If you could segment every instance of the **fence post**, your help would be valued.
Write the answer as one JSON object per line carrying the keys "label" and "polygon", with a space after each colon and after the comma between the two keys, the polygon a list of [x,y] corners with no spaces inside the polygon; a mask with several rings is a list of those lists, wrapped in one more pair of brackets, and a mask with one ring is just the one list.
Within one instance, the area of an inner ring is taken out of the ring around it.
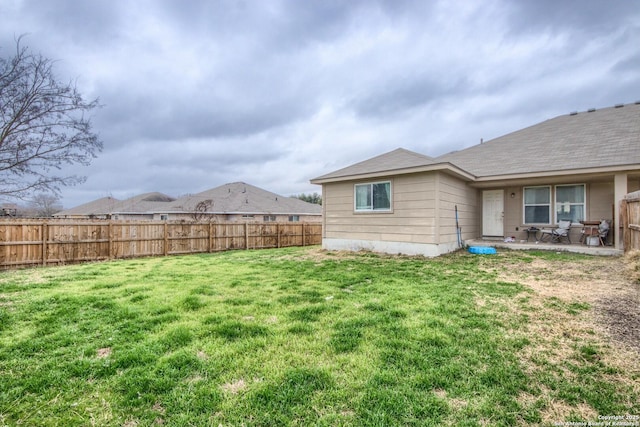
{"label": "fence post", "polygon": [[110,260],[114,258],[113,253],[113,237],[112,222],[110,219],[108,222],[108,259]]}
{"label": "fence post", "polygon": [[245,222],[244,226],[245,240],[245,249],[248,250],[249,248],[249,241],[248,226],[248,222]]}
{"label": "fence post", "polygon": [[209,224],[209,231],[208,235],[209,239],[208,250],[209,253],[213,252],[213,229],[214,231],[213,225],[210,221]]}
{"label": "fence post", "polygon": [[626,253],[630,248],[631,242],[631,230],[629,226],[630,223],[629,218],[629,207],[626,199],[620,200],[620,217],[621,227],[619,227],[622,234],[620,240],[622,241],[623,249]]}
{"label": "fence post", "polygon": [[280,223],[276,223],[277,242],[277,248],[280,248],[281,243],[280,240]]}
{"label": "fence post", "polygon": [[166,221],[165,221],[163,225],[163,252],[164,256],[168,256],[168,225]]}
{"label": "fence post", "polygon": [[47,247],[48,233],[48,229],[46,221],[43,221],[42,225],[41,226],[42,248],[42,265],[46,267],[47,261]]}
{"label": "fence post", "polygon": [[304,223],[301,224],[302,230],[302,245],[304,248],[305,244],[305,228]]}

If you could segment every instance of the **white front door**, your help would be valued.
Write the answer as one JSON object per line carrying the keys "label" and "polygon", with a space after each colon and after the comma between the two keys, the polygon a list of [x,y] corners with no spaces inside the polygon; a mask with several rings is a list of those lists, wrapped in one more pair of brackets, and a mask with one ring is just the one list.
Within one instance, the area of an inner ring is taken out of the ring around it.
{"label": "white front door", "polygon": [[483,192],[483,236],[504,237],[504,232],[503,218],[504,216],[504,190],[488,190]]}

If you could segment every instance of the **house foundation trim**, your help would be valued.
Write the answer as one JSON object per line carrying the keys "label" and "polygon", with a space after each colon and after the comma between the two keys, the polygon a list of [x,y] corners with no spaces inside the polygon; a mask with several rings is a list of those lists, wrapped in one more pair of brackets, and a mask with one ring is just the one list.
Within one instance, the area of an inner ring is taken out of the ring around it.
{"label": "house foundation trim", "polygon": [[406,242],[384,241],[349,239],[324,238],[322,242],[323,249],[329,250],[366,251],[391,254],[418,255],[428,257],[436,257],[443,254],[455,251],[457,248],[457,243],[437,244],[413,243]]}

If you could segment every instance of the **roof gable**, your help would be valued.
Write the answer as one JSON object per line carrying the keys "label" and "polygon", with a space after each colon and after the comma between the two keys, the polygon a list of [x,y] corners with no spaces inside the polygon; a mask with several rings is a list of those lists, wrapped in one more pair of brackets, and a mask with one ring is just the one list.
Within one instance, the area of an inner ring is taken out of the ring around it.
{"label": "roof gable", "polygon": [[388,171],[398,170],[435,164],[434,158],[401,148],[392,151],[349,166],[316,178],[312,181],[353,176]]}

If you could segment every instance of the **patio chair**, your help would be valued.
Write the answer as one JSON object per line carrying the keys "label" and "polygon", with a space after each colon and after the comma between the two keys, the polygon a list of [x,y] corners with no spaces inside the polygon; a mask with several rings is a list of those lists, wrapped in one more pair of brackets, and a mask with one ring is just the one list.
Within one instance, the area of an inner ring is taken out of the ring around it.
{"label": "patio chair", "polygon": [[604,246],[605,246],[608,234],[610,227],[609,221],[607,220],[602,220],[598,228],[599,237],[600,243]]}
{"label": "patio chair", "polygon": [[558,243],[564,238],[571,244],[570,236],[569,235],[570,231],[571,221],[564,220],[558,222],[558,227],[553,229],[541,229],[541,241],[549,241],[552,243]]}

